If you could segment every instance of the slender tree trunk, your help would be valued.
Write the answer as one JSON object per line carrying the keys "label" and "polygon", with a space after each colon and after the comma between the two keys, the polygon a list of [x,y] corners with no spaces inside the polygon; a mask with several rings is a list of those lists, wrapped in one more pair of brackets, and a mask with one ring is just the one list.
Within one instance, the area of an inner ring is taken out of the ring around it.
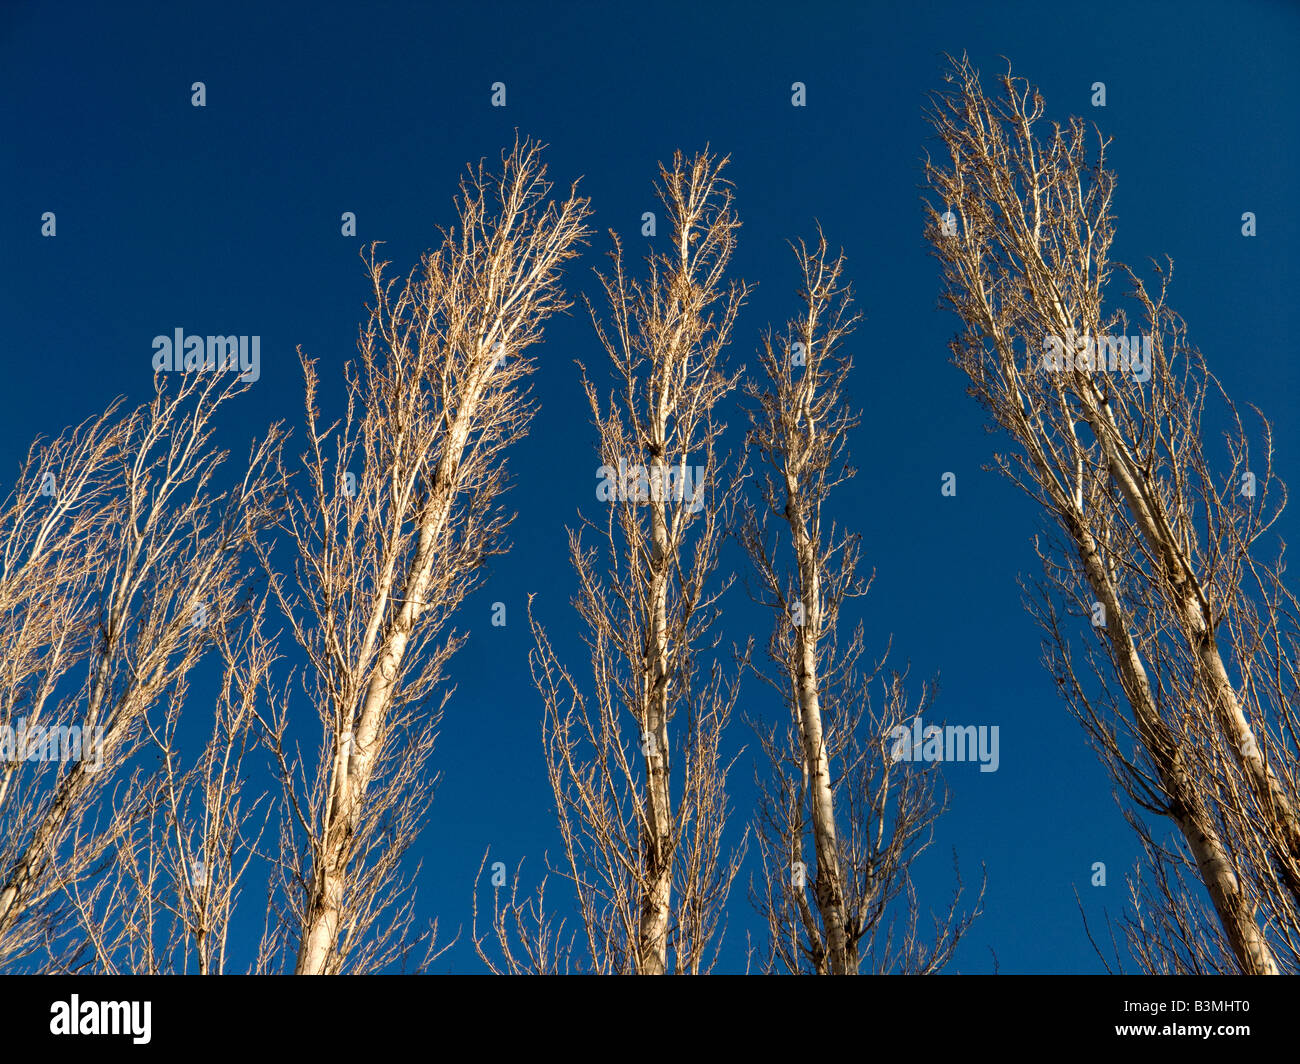
{"label": "slender tree trunk", "polygon": [[421,613],[431,578],[436,546],[446,520],[450,501],[443,491],[437,515],[424,528],[402,593],[402,601],[369,683],[352,741],[335,768],[333,790],[329,800],[330,818],[323,849],[313,881],[313,897],[297,955],[296,974],[326,974],[338,944],[345,886],[348,876],[349,841],[358,829],[372,770],[372,753],[378,729],[393,695],[393,685],[404,658],[411,633]]}
{"label": "slender tree trunk", "polygon": [[[667,966],[667,940],[671,906],[672,872],[672,815],[666,722],[668,705],[669,655],[667,607],[669,547],[664,501],[651,501],[651,536],[652,546],[647,677],[651,686],[647,693],[645,735],[641,736],[647,776],[646,789],[647,810],[643,830],[643,856],[648,886],[643,895],[639,931],[639,974],[664,974]],[[651,482],[664,490],[667,472],[660,453],[652,457]]]}
{"label": "slender tree trunk", "polygon": [[1175,739],[1158,713],[1144,666],[1125,622],[1117,592],[1098,551],[1093,536],[1079,524],[1074,532],[1090,586],[1105,610],[1106,624],[1125,692],[1132,705],[1144,746],[1148,750],[1171,805],[1171,817],[1187,841],[1235,957],[1247,974],[1279,974],[1276,962],[1240,884],[1195,783],[1189,779]]}
{"label": "slender tree trunk", "polygon": [[[800,717],[800,732],[807,778],[817,864],[815,893],[825,932],[830,973],[834,975],[857,974],[856,950],[849,945],[846,932],[845,895],[841,873],[829,764],[821,717],[817,656],[817,642],[822,623],[820,575],[814,548],[801,519],[794,517],[791,524],[800,580],[801,601],[804,607],[804,621],[797,634],[800,662],[797,680]],[[798,487],[792,484],[788,489],[789,499],[798,498]]]}
{"label": "slender tree trunk", "polygon": [[1159,505],[1149,503],[1142,489],[1144,483],[1134,469],[1134,462],[1110,421],[1095,415],[1093,427],[1106,446],[1113,475],[1149,546],[1164,566],[1168,581],[1178,599],[1174,605],[1186,622],[1192,651],[1199,673],[1208,690],[1214,712],[1260,805],[1273,818],[1290,860],[1286,872],[1291,889],[1300,897],[1300,818],[1274,773],[1268,766],[1230,680],[1206,614],[1208,606],[1189,559],[1181,549]]}

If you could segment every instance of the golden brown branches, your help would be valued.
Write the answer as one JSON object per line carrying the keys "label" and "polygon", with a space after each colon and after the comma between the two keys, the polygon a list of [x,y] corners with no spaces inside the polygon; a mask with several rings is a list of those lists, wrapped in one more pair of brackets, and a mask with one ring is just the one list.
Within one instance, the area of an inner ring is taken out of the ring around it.
{"label": "golden brown branches", "polygon": [[[1262,700],[1254,676],[1281,674],[1280,568],[1266,574],[1252,558],[1253,547],[1272,525],[1286,493],[1273,473],[1267,424],[1262,455],[1252,459],[1247,431],[1166,301],[1170,270],[1158,268],[1154,290],[1123,265],[1111,265],[1113,176],[1105,167],[1106,141],[1076,119],[1042,128],[1043,101],[1023,79],[1004,75],[1000,100],[987,98],[970,63],[953,62],[951,90],[935,96],[930,120],[949,159],[926,162],[928,185],[951,216],[931,208],[931,239],[945,279],[945,300],[964,324],[952,349],[976,396],[1016,445],[997,465],[1039,503],[1061,536],[1043,539],[1044,575],[1035,607],[1048,635],[1046,657],[1062,691],[1135,808],[1169,816],[1183,840],[1166,847],[1142,830],[1168,949],[1142,948],[1143,961],[1190,970],[1234,969],[1255,974],[1294,968],[1300,904],[1300,836],[1292,704],[1276,694]],[[1207,925],[1176,871],[1179,865],[1195,872],[1209,895],[1219,926]],[[1061,628],[1060,603],[1090,619],[1094,641]],[[1080,680],[1071,643],[1081,638],[1094,682]],[[1207,454],[1208,439],[1223,424],[1227,461]],[[1118,305],[1112,287],[1123,279],[1131,302]]]}
{"label": "golden brown branches", "polygon": [[[127,838],[142,798],[134,782],[111,808],[102,801],[148,729],[162,726],[153,715],[160,700],[183,691],[189,673],[246,609],[249,547],[280,511],[284,477],[278,461],[283,434],[277,425],[251,450],[243,479],[219,493],[215,479],[227,456],[211,445],[215,412],[248,386],[237,378],[189,376],[170,395],[160,376],[153,401],[119,419],[116,404],[101,418],[34,450],[0,518],[3,564],[0,576],[0,643],[6,663],[0,695],[0,725],[42,730],[47,740],[41,757],[33,760],[30,747],[0,769],[0,817],[5,827],[0,842],[0,958],[18,959],[39,944],[48,951],[74,927],[65,918],[80,882],[107,852]],[[49,739],[58,736],[60,755],[50,759]],[[64,740],[80,739],[71,757]]]}
{"label": "golden brown branches", "polygon": [[748,287],[724,280],[739,228],[722,160],[705,152],[687,160],[679,152],[662,172],[658,192],[672,230],[668,250],[648,255],[645,279],[630,276],[616,235],[609,274],[599,276],[608,306],[608,322],[591,309],[596,331],[613,368],[615,387],[607,402],[584,370],[584,386],[600,436],[597,499],[608,507],[607,516],[583,525],[601,541],[600,549],[587,548],[578,532],[570,532],[570,558],[579,579],[578,607],[591,657],[592,683],[586,695],[557,659],[541,625],[530,615],[537,646],[532,658],[533,676],[544,701],[544,738],[570,880],[576,891],[590,970],[615,973],[696,973],[709,970],[716,955],[723,907],[743,851],[724,853],[727,759],[720,742],[738,693],[717,665],[698,662],[729,580],[714,584],[718,553],[734,504],[739,480],[717,449],[724,426],[716,409],[739,379],[723,365],[723,354]]}
{"label": "golden brown branches", "polygon": [[487,559],[505,549],[505,451],[526,433],[532,410],[525,379],[546,318],[568,307],[559,278],[587,234],[588,202],[571,189],[564,201],[553,199],[538,145],[524,141],[505,153],[498,173],[475,167],[462,182],[457,223],[404,281],[390,278],[372,248],[367,261],[373,301],[360,341],[360,366],[348,368],[348,408],[340,425],[321,423],[314,363],[305,359],[308,490],[296,498],[285,527],[296,553],[296,593],[278,576],[272,582],[297,641],[308,656],[307,693],[321,716],[322,738],[315,780],[294,779],[292,755],[278,749],[295,836],[284,858],[298,937],[296,971],[313,974],[376,969],[400,954],[402,926],[389,909],[404,897],[397,862],[417,832],[435,782],[426,770],[439,713],[426,704],[444,680],[444,666],[464,638],[447,626]]}
{"label": "golden brown branches", "polygon": [[[975,915],[957,917],[957,898],[929,945],[917,935],[918,910],[908,874],[911,863],[927,846],[932,823],[943,811],[932,767],[895,764],[886,737],[928,706],[928,699],[912,714],[898,674],[886,681],[883,710],[873,708],[869,691],[883,671],[883,660],[863,678],[857,668],[865,646],[860,623],[846,646],[836,645],[840,610],[847,599],[866,595],[870,581],[857,577],[858,540],[824,523],[823,506],[833,488],[855,474],[847,462],[848,432],[859,422],[844,396],[852,361],[842,347],[861,316],[852,311],[843,253],[832,257],[821,230],[812,250],[802,241],[794,248],[800,274],[801,312],[780,336],[766,332],[758,358],[766,379],[747,380],[745,390],[754,403],[748,444],[763,473],[759,507],[747,506],[739,536],[758,575],[760,599],[775,612],[768,649],[773,675],[758,672],[778,694],[789,719],[785,728],[755,724],[773,776],[761,785],[758,833],[763,859],[763,884],[753,898],[768,924],[769,942],[764,969],[855,975],[865,962],[872,970],[921,971],[941,968]],[[907,887],[907,922],[901,941],[895,944],[884,914]]]}

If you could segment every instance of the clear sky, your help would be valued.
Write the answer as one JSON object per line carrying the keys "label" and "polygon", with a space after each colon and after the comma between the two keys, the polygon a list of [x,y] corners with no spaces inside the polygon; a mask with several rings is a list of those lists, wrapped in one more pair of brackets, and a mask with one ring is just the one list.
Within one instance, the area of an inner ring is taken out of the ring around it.
{"label": "clear sky", "polygon": [[[1136,845],[1110,795],[1110,784],[1038,662],[1039,633],[1022,611],[1016,574],[1032,572],[1036,515],[1010,484],[982,468],[995,447],[945,350],[956,323],[936,307],[939,279],[922,237],[920,197],[924,94],[940,87],[944,53],[968,51],[990,85],[1005,56],[1043,91],[1051,118],[1081,114],[1113,136],[1119,257],[1140,267],[1150,255],[1176,260],[1172,302],[1230,394],[1273,418],[1281,477],[1300,472],[1295,363],[1300,6],[1290,2],[774,4],[279,3],[38,5],[0,5],[0,316],[5,321],[0,461],[7,483],[33,437],[85,419],[119,393],[139,402],[151,394],[151,338],[176,330],[261,336],[261,377],[223,432],[236,453],[273,418],[301,419],[297,344],[321,360],[325,388],[341,395],[341,364],[353,354],[366,291],[357,250],[373,238],[405,269],[452,219],[451,198],[467,161],[497,157],[518,130],[547,142],[553,178],[592,197],[598,234],[569,275],[574,292],[589,292],[614,228],[636,252],[658,160],[705,147],[729,154],[742,228],[735,272],[760,286],[740,320],[731,361],[751,366],[760,328],[795,311],[793,262],[784,241],[811,233],[815,218],[846,252],[861,311],[852,399],[865,413],[851,446],[860,475],[834,499],[834,516],[863,534],[864,562],[878,577],[861,609],[872,648],[888,640],[918,678],[941,674],[940,716],[953,723],[1000,726],[999,771],[955,764],[947,770],[952,806],[918,875],[923,905],[946,905],[954,847],[968,882],[988,866],[986,908],[956,958],[960,971],[1024,972],[1098,971],[1073,896],[1076,887],[1092,919],[1121,911]],[[594,508],[595,441],[573,360],[599,368],[601,353],[584,313],[551,324],[534,384],[542,406],[530,436],[512,455],[515,547],[463,609],[471,641],[450,667],[456,685],[435,759],[443,781],[421,843],[420,914],[467,932],[442,969],[481,971],[467,943],[470,894],[482,854],[535,869],[559,848],[542,761],[539,700],[528,679],[527,594],[575,668],[585,663],[574,635],[564,527]],[[727,642],[766,636],[768,620],[736,585],[722,622]],[[754,742],[738,721],[729,743],[747,747],[735,772],[737,823],[750,814]],[[734,893],[725,968],[741,965],[744,930],[758,927],[741,888]],[[256,886],[244,896],[250,937],[262,925]],[[741,706],[762,715],[768,689],[749,683]],[[1089,886],[1094,861],[1107,863],[1108,887]],[[940,497],[940,475],[957,473],[958,496]],[[340,235],[341,212],[356,212],[357,237]],[[807,84],[807,107],[791,107],[792,82]],[[1241,236],[1242,212],[1257,214],[1258,236]],[[57,237],[41,237],[44,211],[57,213]],[[191,107],[192,82],[206,83],[206,108]],[[507,626],[489,624],[494,601],[507,603]],[[507,84],[507,107],[489,105],[495,81]],[[1095,81],[1107,85],[1107,107],[1090,106]]]}

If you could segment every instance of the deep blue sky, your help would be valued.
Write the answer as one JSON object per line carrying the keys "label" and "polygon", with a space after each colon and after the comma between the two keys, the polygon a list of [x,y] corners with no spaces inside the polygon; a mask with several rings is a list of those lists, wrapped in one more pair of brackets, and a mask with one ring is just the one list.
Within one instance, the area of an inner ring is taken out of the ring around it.
{"label": "deep blue sky", "polygon": [[[989,775],[963,764],[948,770],[952,806],[920,878],[923,903],[946,903],[953,846],[969,882],[988,865],[986,909],[957,958],[959,970],[1016,972],[1097,971],[1072,894],[1076,885],[1092,915],[1121,910],[1136,847],[1110,796],[1108,780],[1038,664],[1039,633],[1022,612],[1015,575],[1031,571],[1035,514],[1009,484],[980,468],[994,447],[945,350],[956,323],[936,308],[938,274],[923,242],[919,194],[923,96],[941,85],[942,53],[967,51],[989,80],[1006,56],[1043,90],[1051,117],[1080,113],[1114,136],[1120,258],[1173,255],[1177,267],[1171,300],[1234,399],[1258,404],[1274,419],[1281,476],[1300,470],[1295,357],[1300,10],[1293,3],[705,4],[283,4],[33,5],[6,1],[0,14],[0,229],[5,385],[0,461],[7,482],[32,438],[82,420],[119,393],[139,402],[151,393],[151,337],[174,330],[261,335],[263,373],[227,434],[236,452],[272,418],[300,419],[301,385],[295,345],[322,359],[325,388],[340,391],[342,362],[353,355],[365,287],[356,252],[372,238],[403,268],[434,240],[466,162],[497,157],[517,129],[549,143],[552,174],[563,186],[578,175],[596,210],[597,238],[570,275],[574,291],[590,291],[613,227],[635,252],[658,160],[705,146],[730,154],[742,229],[735,271],[760,286],[740,321],[732,360],[749,365],[760,328],[793,312],[794,267],[784,241],[810,233],[815,218],[847,253],[861,308],[853,397],[865,416],[851,443],[860,474],[836,499],[836,516],[864,534],[864,560],[879,576],[862,608],[872,647],[893,644],[916,678],[941,673],[940,715],[952,722],[1001,726],[1001,769]],[[472,640],[451,668],[456,684],[436,760],[444,780],[421,845],[420,913],[467,926],[472,880],[486,846],[507,863],[559,853],[540,748],[538,699],[527,679],[527,594],[577,667],[564,532],[579,506],[594,509],[594,441],[572,359],[600,368],[600,352],[584,314],[552,323],[534,382],[542,405],[531,435],[513,454],[516,547],[464,609]],[[725,617],[726,638],[766,637],[767,621],[736,588]],[[748,816],[753,743],[739,724],[730,741],[750,745],[735,773],[738,819]],[[740,885],[732,904],[730,967],[753,920]],[[465,942],[446,958],[449,970],[481,970]],[[1089,887],[1091,862],[1107,862],[1110,886]],[[762,713],[766,689],[751,683],[743,705]],[[507,83],[508,107],[489,107],[489,85]],[[942,472],[958,473],[958,497],[940,498]],[[357,214],[358,238],[339,236],[340,213]],[[791,82],[807,83],[808,107],[790,107]],[[40,215],[57,212],[58,237],[41,238]],[[1260,235],[1243,239],[1239,216],[1255,211]],[[508,606],[508,627],[490,627],[490,603]],[[1108,107],[1089,106],[1092,82],[1106,82]],[[189,105],[193,81],[207,83],[207,108]]]}

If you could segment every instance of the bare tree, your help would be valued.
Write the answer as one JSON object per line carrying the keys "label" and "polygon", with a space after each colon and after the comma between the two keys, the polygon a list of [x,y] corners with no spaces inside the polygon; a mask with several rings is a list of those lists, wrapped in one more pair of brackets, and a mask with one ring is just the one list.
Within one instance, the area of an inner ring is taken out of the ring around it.
{"label": "bare tree", "polygon": [[[236,630],[214,633],[215,648],[223,663],[223,676],[214,698],[211,733],[195,759],[188,756],[180,735],[180,722],[197,709],[187,680],[178,683],[159,724],[146,724],[149,745],[157,755],[161,767],[126,792],[136,807],[126,830],[114,840],[113,859],[102,875],[67,885],[79,932],[71,949],[55,960],[54,970],[73,971],[88,969],[107,974],[221,974],[229,970],[227,951],[231,923],[246,872],[259,855],[270,804],[269,793],[245,794],[248,755],[259,748],[257,721],[267,714],[275,652],[263,631],[264,605],[258,604]],[[252,969],[261,973],[272,970],[260,954]]]}
{"label": "bare tree", "polygon": [[[588,969],[613,974],[698,973],[712,968],[719,942],[724,905],[744,850],[724,851],[729,762],[720,745],[739,690],[716,661],[701,664],[698,653],[718,641],[710,631],[729,581],[713,579],[738,490],[736,472],[717,451],[724,427],[716,408],[740,378],[725,372],[722,355],[749,287],[724,280],[738,230],[730,185],[721,175],[727,161],[705,153],[661,167],[657,191],[671,229],[671,249],[647,256],[648,278],[634,281],[626,272],[621,242],[613,232],[612,272],[600,277],[612,320],[606,326],[589,303],[598,337],[615,370],[616,389],[605,403],[583,369],[584,386],[600,438],[597,498],[608,505],[606,517],[582,525],[602,541],[599,550],[584,545],[581,531],[569,531],[570,558],[580,582],[576,604],[590,653],[592,680],[589,696],[559,660],[541,624],[529,613],[537,646],[531,657],[533,678],[544,700],[544,741],[567,865],[564,874],[575,887]],[[534,933],[517,960],[495,921],[507,970],[540,970],[538,934],[551,926],[537,906],[524,913],[515,889],[508,924]]]}
{"label": "bare tree", "polygon": [[[856,475],[847,462],[848,434],[859,424],[845,397],[852,361],[842,348],[861,316],[852,310],[843,252],[832,259],[822,231],[812,251],[802,240],[795,249],[803,310],[780,337],[767,330],[758,357],[766,379],[748,379],[744,390],[754,400],[748,444],[764,471],[760,509],[747,505],[740,537],[757,572],[762,601],[776,612],[768,648],[773,674],[759,673],[778,693],[788,712],[788,726],[767,728],[754,721],[774,778],[762,788],[758,836],[763,857],[763,889],[755,898],[770,930],[765,970],[855,975],[867,961],[872,971],[930,972],[942,969],[976,914],[957,916],[960,887],[930,943],[918,931],[919,913],[909,874],[911,863],[932,841],[932,824],[943,811],[934,764],[902,765],[892,759],[892,731],[929,706],[926,693],[915,713],[909,711],[903,675],[885,679],[883,709],[874,710],[869,692],[885,666],[883,659],[863,678],[858,665],[865,648],[861,621],[846,646],[836,645],[840,611],[846,601],[866,594],[871,581],[858,578],[858,539],[824,523],[823,507],[833,489]],[[885,912],[906,888],[908,913],[899,941]]]}
{"label": "bare tree", "polygon": [[508,894],[503,895],[503,884],[494,888],[492,914],[487,930],[480,932],[478,924],[478,885],[487,862],[485,853],[472,897],[472,922],[471,939],[477,953],[493,974],[520,974],[561,975],[577,971],[574,961],[576,932],[566,931],[568,921],[555,918],[548,910],[546,900],[547,877],[543,877],[533,896],[521,892],[522,860],[510,882]]}
{"label": "bare tree", "polygon": [[153,401],[119,418],[120,404],[53,441],[34,446],[0,517],[0,720],[17,747],[0,769],[0,962],[14,963],[40,949],[58,953],[61,936],[76,927],[76,885],[132,832],[141,791],[128,785],[118,802],[106,802],[109,786],[136,754],[155,708],[170,692],[178,698],[198,661],[247,608],[249,545],[274,519],[282,497],[279,427],[253,447],[243,479],[225,493],[216,491],[216,476],[227,455],[211,446],[217,409],[248,387],[238,377],[186,376],[171,395],[159,376]]}
{"label": "bare tree", "polygon": [[[952,63],[951,90],[935,95],[930,119],[948,159],[927,162],[932,242],[946,282],[945,301],[963,322],[952,349],[975,394],[1015,447],[996,464],[1040,505],[1053,531],[1037,543],[1045,574],[1031,597],[1045,632],[1046,662],[1124,794],[1146,853],[1146,915],[1129,928],[1139,963],[1153,970],[1270,973],[1296,969],[1300,882],[1293,601],[1281,585],[1282,562],[1262,563],[1259,542],[1276,520],[1286,491],[1274,474],[1267,422],[1254,452],[1240,418],[1166,301],[1171,267],[1158,267],[1153,291],[1129,267],[1112,263],[1114,175],[1104,167],[1107,140],[1077,119],[1043,128],[1044,100],[1025,80],[1006,74],[1001,100],[986,97],[967,59]],[[1167,817],[1179,834],[1168,844],[1151,831],[1144,813]],[[1061,619],[1070,613],[1092,620],[1082,635]],[[1221,434],[1227,446],[1212,458],[1206,440]],[[1184,872],[1208,894],[1212,920]],[[1119,302],[1111,288],[1125,281],[1130,301]],[[1130,336],[1130,312],[1140,332]]]}
{"label": "bare tree", "polygon": [[401,284],[387,276],[372,247],[366,260],[374,303],[359,342],[360,366],[347,368],[347,410],[340,423],[325,424],[318,409],[316,365],[305,357],[308,488],[295,498],[285,528],[296,555],[296,592],[279,576],[272,582],[297,641],[307,655],[306,693],[320,714],[322,737],[315,775],[311,779],[285,743],[285,718],[269,725],[286,792],[283,869],[288,919],[296,930],[296,972],[314,974],[374,970],[400,959],[411,912],[399,861],[418,831],[435,781],[426,769],[440,712],[426,705],[444,680],[443,667],[465,638],[447,625],[487,559],[505,550],[505,451],[526,433],[533,409],[525,381],[533,368],[530,351],[549,316],[567,308],[559,277],[585,237],[589,203],[572,189],[562,203],[553,199],[538,145],[524,141],[503,154],[501,171],[490,175],[480,163],[461,183],[456,224]]}

